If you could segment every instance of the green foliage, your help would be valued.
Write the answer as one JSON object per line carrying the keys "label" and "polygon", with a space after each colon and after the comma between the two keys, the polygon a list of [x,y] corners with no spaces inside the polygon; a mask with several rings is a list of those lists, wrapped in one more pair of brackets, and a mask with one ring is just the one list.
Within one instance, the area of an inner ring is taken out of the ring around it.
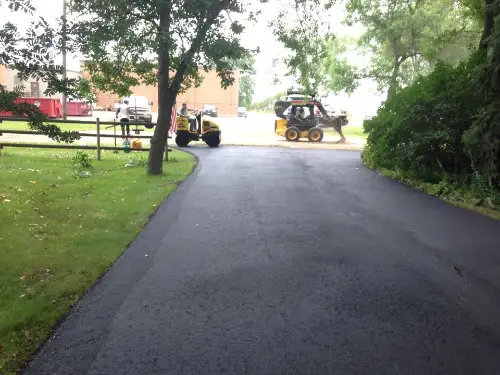
{"label": "green foliage", "polygon": [[255,57],[252,55],[250,55],[245,58],[236,62],[236,66],[240,69],[243,75],[239,78],[239,106],[248,107],[251,105],[254,92],[255,82],[253,77],[256,73],[254,67],[255,61]]}
{"label": "green foliage", "polygon": [[[69,94],[76,98],[82,98],[93,99],[93,94],[87,81],[79,79],[61,79],[62,67],[55,64],[56,54],[61,50],[62,36],[60,30],[52,28],[43,18],[35,16],[36,10],[29,0],[0,0],[0,7],[5,5],[12,11],[25,13],[28,25],[27,32],[21,33],[14,24],[7,22],[0,27],[0,65],[4,65],[10,68],[17,70],[22,80],[34,79],[46,82],[48,86],[45,94],[52,95],[59,92]],[[48,119],[37,107],[24,103],[15,103],[22,94],[22,87],[9,91],[0,86],[0,112],[11,112],[16,116],[27,116],[30,129],[41,132],[56,141],[70,143],[80,138],[77,132],[62,131],[58,126],[46,123]]]}
{"label": "green foliage", "polygon": [[74,166],[80,169],[88,169],[92,168],[92,159],[89,154],[80,150],[76,151],[76,155],[72,158],[72,162]]}
{"label": "green foliage", "polygon": [[57,93],[65,93],[79,99],[88,99],[92,101],[95,97],[86,79],[69,78],[62,79],[63,67],[55,62],[63,47],[63,42],[66,42],[67,50],[71,51],[70,45],[65,36],[62,19],[56,28],[50,26],[45,19],[37,15],[37,11],[30,0],[0,0],[0,7],[5,4],[10,11],[26,13],[27,30],[23,33],[18,30],[17,26],[8,21],[0,27],[0,63],[18,71],[22,80],[34,79],[48,83],[45,95],[53,95]]}
{"label": "green foliage", "polygon": [[[349,93],[355,90],[364,79],[376,80],[380,92],[388,92],[388,96],[392,95],[402,87],[409,85],[421,74],[428,74],[439,61],[455,64],[468,59],[479,41],[481,29],[477,17],[481,10],[481,0],[462,0],[462,4],[451,0],[416,0],[384,2],[380,0],[347,0],[345,8],[347,15],[344,24],[362,26],[364,31],[355,44],[355,51],[369,57],[370,62],[366,67],[360,68],[350,63],[346,58],[347,46],[345,41],[336,38],[330,33],[331,21],[330,13],[335,1],[327,0],[291,0],[273,26],[275,34],[282,43],[291,53],[285,61],[289,69],[289,75],[294,75],[303,87],[317,91],[321,88],[335,92],[345,91]],[[296,19],[292,27],[286,26],[290,18]]]}
{"label": "green foliage", "polygon": [[459,0],[460,8],[464,14],[464,18],[468,18],[474,20],[478,25],[482,26],[482,22],[484,21],[485,9],[485,0]]}
{"label": "green foliage", "polygon": [[[125,163],[124,168],[128,168],[145,167],[147,164],[147,160],[142,157],[142,155],[138,157],[137,155],[134,155]],[[171,161],[171,158],[169,158],[169,161]]]}
{"label": "green foliage", "polygon": [[500,65],[500,14],[500,9],[498,6],[496,10],[497,13],[494,26],[491,35],[486,35],[488,49],[480,49],[477,53],[478,59],[481,59],[482,64],[479,64],[477,77],[480,83],[478,90],[485,103],[478,109],[473,126],[465,133],[464,140],[472,159],[476,172],[481,179],[488,183],[489,187],[500,183],[500,75],[498,69]]}
{"label": "green foliage", "polygon": [[37,106],[26,103],[16,103],[16,99],[21,98],[21,94],[20,90],[8,91],[0,87],[0,112],[11,112],[15,116],[20,117],[27,116],[28,124],[29,128],[34,131],[38,131],[46,135],[50,138],[57,142],[71,143],[80,138],[79,133],[75,131],[63,131],[57,126],[53,124],[47,124],[48,119],[46,115],[40,111]]}
{"label": "green foliage", "polygon": [[467,186],[488,206],[498,205],[500,178],[500,131],[497,99],[490,101],[480,89],[477,72],[485,63],[485,55],[477,53],[468,62],[464,62],[455,67],[440,62],[431,74],[417,79],[415,83],[397,93],[380,108],[376,117],[363,123],[365,130],[368,134],[367,146],[362,156],[365,163],[374,168],[393,171],[400,176],[425,183],[436,184],[446,181],[448,185]]}
{"label": "green foliage", "polygon": [[415,177],[430,181],[436,181],[448,176],[468,178],[471,172],[471,164],[462,140],[464,132],[470,128],[472,117],[479,104],[477,95],[474,89],[474,76],[471,72],[473,67],[472,63],[461,63],[456,68],[440,63],[429,76],[422,76],[412,85],[402,90],[382,106],[375,118],[365,121],[364,126],[368,133],[367,146],[364,157],[370,164],[386,168],[406,171]]}
{"label": "green foliage", "polygon": [[[432,73],[425,77],[421,77],[413,84],[397,93],[382,106],[374,119],[365,122],[365,129],[368,133],[368,143],[362,157],[366,164],[381,171],[388,176],[400,179],[429,193],[468,207],[480,206],[490,210],[500,207],[500,99],[500,76],[497,69],[500,64],[500,7],[486,8],[476,0],[462,1],[467,7],[464,12],[477,22],[484,21],[484,30],[480,44],[475,40],[479,48],[466,63],[461,63],[454,67],[438,63]],[[481,7],[484,12],[481,18]]]}
{"label": "green foliage", "polygon": [[456,63],[468,58],[479,41],[480,29],[469,19],[464,18],[466,14],[452,1],[447,0],[435,1],[428,1],[412,0],[404,2],[393,2],[385,3],[378,0],[364,0],[358,1],[352,0],[347,3],[348,16],[346,20],[347,24],[359,23],[364,26],[366,30],[358,40],[358,45],[361,51],[365,51],[372,54],[370,65],[359,73],[359,78],[374,78],[382,92],[388,90],[388,96],[392,95],[401,88],[410,84],[421,74],[425,74],[431,71],[435,64],[444,61],[450,63]]}
{"label": "green foliage", "polygon": [[274,34],[277,38],[289,52],[289,56],[285,57],[284,61],[288,68],[287,76],[295,77],[298,85],[311,92],[318,92],[323,86],[324,76],[323,61],[327,55],[327,43],[334,37],[330,30],[330,26],[328,22],[324,22],[317,16],[325,11],[326,3],[321,0],[283,0],[280,5],[283,10],[279,14],[272,26]]}
{"label": "green foliage", "polygon": [[[237,62],[247,58],[250,52],[239,44],[239,36],[244,30],[240,23],[229,21],[224,12],[239,14],[245,12],[239,1],[220,1],[194,0],[182,5],[173,1],[158,2],[153,0],[109,0],[104,8],[101,0],[83,0],[73,3],[72,12],[84,16],[84,20],[77,20],[70,27],[76,44],[87,58],[86,67],[91,76],[93,86],[102,91],[126,95],[131,94],[131,88],[140,84],[157,85],[160,79],[166,80],[171,98],[191,87],[200,85],[202,77],[199,67],[206,71],[215,67],[223,87],[229,87],[234,81],[234,70],[238,66]],[[166,63],[163,70],[159,65]]]}
{"label": "green foliage", "polygon": [[252,103],[249,107],[251,110],[267,112],[271,112],[274,113],[274,103],[286,94],[287,93],[281,92],[278,93],[272,96],[268,97],[261,101],[260,102]]}
{"label": "green foliage", "polygon": [[171,166],[163,177],[146,177],[143,168],[122,169],[130,155],[103,150],[103,160],[95,164],[91,178],[75,179],[71,172],[71,161],[75,151],[65,150],[9,149],[9,157],[1,157],[0,179],[2,187],[0,194],[0,236],[1,240],[0,283],[0,368],[1,375],[18,374],[21,368],[33,355],[36,350],[51,334],[53,328],[87,289],[106,271],[134,239],[159,205],[193,169],[195,161],[191,155],[174,149],[172,155],[179,161]]}
{"label": "green foliage", "polygon": [[253,77],[249,75],[246,75],[240,78],[239,87],[239,106],[245,107],[249,107],[251,105],[254,92],[254,88],[255,84]]}
{"label": "green foliage", "polygon": [[150,174],[162,174],[162,162],[168,133],[171,123],[171,110],[178,94],[192,87],[200,86],[204,73],[214,68],[220,80],[221,87],[227,88],[235,82],[234,70],[244,70],[252,52],[240,45],[240,36],[244,29],[238,18],[255,19],[255,13],[247,10],[245,0],[193,0],[185,1],[163,0],[107,0],[104,7],[102,0],[82,0],[72,3],[71,10],[79,16],[69,27],[73,42],[87,58],[86,69],[90,74],[93,87],[100,91],[126,95],[131,94],[131,88],[143,84],[158,86],[158,119],[152,139],[147,169]]}
{"label": "green foliage", "polygon": [[326,53],[322,62],[322,68],[324,72],[324,88],[333,92],[336,93],[343,91],[348,93],[352,93],[358,88],[361,77],[357,69],[352,65],[349,62],[345,55],[348,50],[347,45],[353,41],[346,39],[342,39],[332,38],[326,42]]}

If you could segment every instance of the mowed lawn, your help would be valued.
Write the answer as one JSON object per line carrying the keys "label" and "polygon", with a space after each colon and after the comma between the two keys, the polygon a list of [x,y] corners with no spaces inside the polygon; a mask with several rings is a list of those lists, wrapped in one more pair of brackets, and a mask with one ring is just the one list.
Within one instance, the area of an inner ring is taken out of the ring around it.
{"label": "mowed lawn", "polygon": [[[89,124],[67,123],[53,123],[62,129],[60,130],[73,131],[82,131],[95,130],[97,125],[93,124]],[[2,129],[9,130],[30,130],[27,122],[17,121],[5,121],[0,123],[0,133]],[[50,119],[46,123],[51,124]]]}
{"label": "mowed lawn", "polygon": [[[353,137],[366,139],[368,135],[364,133],[362,125],[352,125],[348,124],[348,125],[342,127],[342,130],[346,138]],[[325,129],[325,134],[332,135],[337,135],[338,137],[338,133],[334,130],[330,128],[329,129]]]}
{"label": "mowed lawn", "polygon": [[75,150],[63,151],[24,149],[6,149],[0,159],[0,374],[13,374],[45,339],[58,320],[82,294],[115,260],[138,234],[158,206],[194,168],[196,160],[189,154],[175,150],[170,155],[170,161],[165,164],[163,176],[151,177],[146,175],[144,164],[147,154],[103,152],[103,161],[92,160],[92,168],[81,171],[72,164]]}

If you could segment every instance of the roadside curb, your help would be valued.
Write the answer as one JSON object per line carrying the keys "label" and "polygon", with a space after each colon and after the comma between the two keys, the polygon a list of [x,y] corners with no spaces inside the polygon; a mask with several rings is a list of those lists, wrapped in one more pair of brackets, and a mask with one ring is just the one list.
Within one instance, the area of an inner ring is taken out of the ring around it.
{"label": "roadside curb", "polygon": [[321,150],[341,150],[360,151],[364,150],[365,145],[361,145],[355,144],[351,145],[333,144],[322,144],[324,145],[306,143],[300,144],[294,143],[286,144],[288,143],[278,144],[257,144],[255,143],[247,144],[235,142],[231,142],[229,143],[222,143],[221,146],[253,147],[281,148],[296,149]]}

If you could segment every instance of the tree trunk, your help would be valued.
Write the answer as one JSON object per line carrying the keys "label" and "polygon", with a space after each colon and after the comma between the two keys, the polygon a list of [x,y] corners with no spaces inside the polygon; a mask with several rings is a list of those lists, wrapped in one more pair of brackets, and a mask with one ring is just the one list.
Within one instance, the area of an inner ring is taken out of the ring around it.
{"label": "tree trunk", "polygon": [[391,99],[394,95],[396,92],[398,88],[398,82],[397,80],[399,76],[401,63],[398,58],[397,58],[394,65],[389,84],[388,91],[386,99],[386,101]]}
{"label": "tree trunk", "polygon": [[488,45],[489,38],[493,32],[494,26],[494,19],[496,15],[498,5],[496,4],[496,0],[485,0],[485,13],[484,18],[483,31],[480,42],[480,49],[486,49]]}
{"label": "tree trunk", "polygon": [[151,139],[151,143],[148,161],[147,173],[153,175],[158,175],[163,173],[163,156],[170,126],[172,108],[175,97],[171,92],[169,85],[170,59],[169,52],[169,42],[170,14],[171,6],[170,2],[165,2],[165,6],[159,10],[160,19],[159,30],[160,35],[159,39],[158,58],[158,118],[153,137]]}
{"label": "tree trunk", "polygon": [[163,172],[163,154],[166,150],[167,139],[170,126],[173,102],[174,101],[170,94],[170,91],[167,82],[163,84],[159,82],[158,87],[158,101],[159,107],[158,118],[153,137],[151,139],[151,143],[148,161],[148,174],[157,175]]}

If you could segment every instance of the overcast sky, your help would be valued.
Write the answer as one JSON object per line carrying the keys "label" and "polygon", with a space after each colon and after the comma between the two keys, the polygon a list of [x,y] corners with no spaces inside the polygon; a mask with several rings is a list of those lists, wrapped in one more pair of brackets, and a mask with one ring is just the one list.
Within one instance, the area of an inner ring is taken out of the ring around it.
{"label": "overcast sky", "polygon": [[[280,9],[271,2],[264,6],[264,11],[259,17],[258,24],[247,24],[245,33],[242,37],[242,41],[245,46],[252,48],[259,46],[261,52],[256,56],[255,101],[261,100],[294,84],[294,80],[283,77],[284,67],[273,67],[273,60],[283,58],[287,52],[275,38],[267,24],[274,19]],[[381,101],[381,97],[375,94],[374,83],[363,86],[354,94],[350,98],[345,95],[336,95],[330,99],[333,105],[343,107],[350,111],[356,111],[373,112]],[[358,36],[363,30],[359,27],[348,27],[340,23],[344,18],[344,9],[342,4],[337,4],[329,13],[324,15],[332,26],[332,31],[339,36]],[[51,23],[56,21],[62,14],[63,0],[32,0],[40,15]],[[26,17],[20,13],[12,14],[6,9],[0,7],[0,24],[8,20],[19,25],[26,23]],[[79,61],[77,57],[68,58],[68,70],[79,70]],[[351,55],[350,60],[360,66],[364,63],[359,56]],[[280,85],[276,86],[273,81],[276,74],[282,77]]]}

